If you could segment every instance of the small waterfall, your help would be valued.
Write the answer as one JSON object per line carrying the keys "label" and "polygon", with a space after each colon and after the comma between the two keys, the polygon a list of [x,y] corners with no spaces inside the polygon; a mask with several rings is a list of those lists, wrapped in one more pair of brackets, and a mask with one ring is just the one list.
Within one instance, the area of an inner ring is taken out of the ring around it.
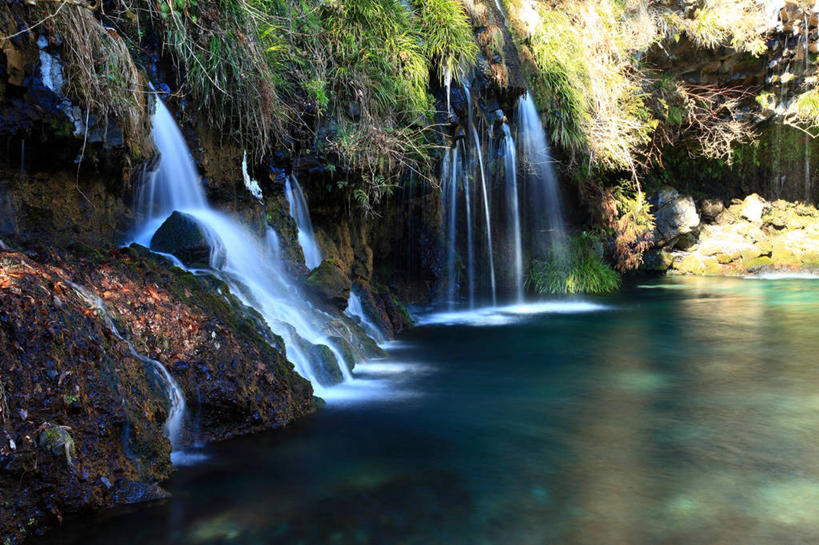
{"label": "small waterfall", "polygon": [[[524,300],[525,263],[527,258],[546,256],[548,251],[557,252],[557,258],[567,257],[566,235],[556,173],[552,163],[547,137],[533,100],[528,93],[519,99],[516,118],[518,130],[517,139],[501,110],[496,110],[488,121],[488,129],[479,133],[472,105],[469,89],[465,87],[468,109],[468,125],[445,154],[442,167],[442,177],[447,251],[446,264],[448,286],[447,299],[450,310],[454,310],[459,291],[469,299],[469,308],[474,308],[480,294],[476,294],[476,285],[487,285],[475,281],[478,273],[487,275],[493,305],[497,305],[497,289],[501,289],[518,304]],[[459,279],[458,255],[465,256],[465,279]],[[473,241],[473,230],[482,222],[486,228],[486,239],[481,232]],[[493,209],[491,200],[493,186],[499,191],[503,184],[503,194],[496,193],[497,204]],[[502,264],[497,285],[495,266],[496,259]],[[474,198],[482,199],[476,211],[473,207]],[[481,134],[488,136],[488,144],[481,141]],[[484,146],[492,152],[484,155]],[[518,164],[519,159],[525,168],[521,169]]]}
{"label": "small waterfall", "polygon": [[497,303],[494,259],[494,254],[492,240],[492,227],[488,193],[484,166],[482,148],[477,129],[474,122],[474,115],[470,92],[467,86],[464,86],[468,109],[468,116],[469,128],[473,138],[478,161],[482,191],[487,235],[488,259],[490,271],[490,280],[493,306]]}
{"label": "small waterfall", "polygon": [[507,216],[512,219],[511,240],[514,254],[513,260],[515,296],[518,302],[523,302],[523,257],[517,176],[517,153],[515,143],[508,125],[505,121],[502,126],[504,138],[504,163],[505,185],[507,197]]}
{"label": "small waterfall", "polygon": [[[140,190],[137,201],[137,214],[146,220],[148,227],[154,226],[154,229],[175,209],[197,209],[206,207],[206,199],[197,170],[192,157],[188,150],[183,136],[172,115],[161,100],[157,99],[155,113],[153,119],[153,139],[161,155],[158,168],[148,175]],[[174,180],[174,183],[164,183],[168,180]]]}
{"label": "small waterfall", "polygon": [[533,231],[533,240],[532,249],[536,255],[545,255],[548,246],[562,252],[566,250],[566,231],[556,173],[552,162],[550,150],[542,123],[531,95],[528,92],[519,99],[518,112],[519,144],[521,142],[522,154],[526,168],[527,192],[530,208],[528,216],[530,227]]}
{"label": "small waterfall", "polygon": [[[810,203],[812,194],[810,157],[810,144],[812,139],[809,134],[803,134],[804,146],[804,199],[805,203]],[[804,36],[804,55],[803,78],[807,80],[810,69],[810,31],[807,10],[803,16]]]}
{"label": "small waterfall", "polygon": [[447,299],[451,309],[454,305],[457,289],[456,278],[456,264],[457,250],[456,246],[457,238],[456,234],[457,216],[457,183],[459,155],[458,144],[453,148],[447,149],[443,164],[442,177],[445,181],[444,190],[444,202],[447,212]]}
{"label": "small waterfall", "polygon": [[[334,368],[344,381],[353,381],[352,373],[345,363],[342,353],[330,340],[326,325],[333,319],[330,315],[312,307],[296,285],[290,282],[282,266],[278,250],[278,237],[269,228],[263,238],[258,237],[236,220],[209,207],[195,167],[186,144],[172,117],[162,102],[157,99],[154,132],[155,142],[162,156],[159,168],[146,181],[141,193],[140,206],[144,211],[145,223],[136,241],[148,246],[156,230],[172,211],[176,210],[195,218],[211,247],[210,266],[229,286],[232,293],[245,304],[254,308],[261,314],[272,331],[284,338],[289,360],[293,362],[298,373],[311,382],[317,395],[329,397],[328,387],[335,383]],[[306,234],[313,235],[303,196],[295,178],[288,181],[291,210],[301,227],[310,227]],[[318,253],[305,251],[310,255],[308,265],[316,266],[320,261]],[[330,349],[334,361],[327,361],[320,349],[323,345]]]}
{"label": "small waterfall", "polygon": [[322,260],[322,257],[316,241],[312,223],[306,199],[295,175],[290,175],[285,186],[286,195],[289,203],[289,213],[296,223],[298,228],[298,239],[303,251],[306,265],[309,269],[313,269],[319,266]]}
{"label": "small waterfall", "polygon": [[126,339],[118,330],[112,317],[103,300],[83,287],[67,280],[71,286],[90,307],[96,310],[106,325],[115,336],[126,344],[130,352],[133,356],[154,369],[165,387],[165,393],[168,398],[170,407],[168,416],[165,423],[165,433],[172,445],[172,461],[181,446],[181,433],[184,420],[186,404],[184,394],[178,384],[163,365],[159,362],[137,352],[131,342]]}
{"label": "small waterfall", "polygon": [[380,343],[386,341],[384,334],[367,316],[364,310],[360,296],[355,291],[351,291],[347,308],[345,312],[347,315],[358,320],[360,324],[367,334]]}

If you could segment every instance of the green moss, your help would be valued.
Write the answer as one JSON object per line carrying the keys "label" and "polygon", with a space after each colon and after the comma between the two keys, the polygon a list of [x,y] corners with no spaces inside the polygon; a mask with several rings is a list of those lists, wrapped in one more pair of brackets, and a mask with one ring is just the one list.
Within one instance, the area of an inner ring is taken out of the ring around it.
{"label": "green moss", "polygon": [[414,321],[406,308],[400,301],[397,296],[393,295],[393,302],[396,306],[397,310],[407,325],[413,325]]}
{"label": "green moss", "polygon": [[756,269],[767,267],[771,267],[775,265],[774,261],[771,257],[765,256],[761,256],[748,259],[743,259],[742,264],[745,269],[749,271],[752,271]]}

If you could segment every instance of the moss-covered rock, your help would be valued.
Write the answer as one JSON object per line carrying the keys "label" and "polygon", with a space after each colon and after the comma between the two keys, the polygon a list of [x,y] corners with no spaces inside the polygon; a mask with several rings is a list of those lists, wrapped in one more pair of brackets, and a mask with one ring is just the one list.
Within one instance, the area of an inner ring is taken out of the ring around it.
{"label": "moss-covered rock", "polygon": [[313,270],[307,280],[307,286],[316,294],[342,311],[346,308],[352,286],[352,282],[338,261],[333,259],[326,259],[317,267]]}
{"label": "moss-covered rock", "polygon": [[46,423],[43,430],[40,433],[38,441],[40,447],[49,454],[58,458],[64,459],[67,465],[73,466],[76,455],[75,443],[68,430],[68,426],[61,426],[50,423]]}

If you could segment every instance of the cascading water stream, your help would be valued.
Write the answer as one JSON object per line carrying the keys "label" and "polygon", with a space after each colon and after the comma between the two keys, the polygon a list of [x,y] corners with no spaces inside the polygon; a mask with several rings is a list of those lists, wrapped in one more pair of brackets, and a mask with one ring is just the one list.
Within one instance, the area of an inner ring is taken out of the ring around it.
{"label": "cascading water stream", "polygon": [[448,213],[447,240],[448,244],[447,253],[447,299],[451,310],[454,305],[456,289],[456,283],[455,268],[457,251],[456,246],[457,182],[458,163],[459,159],[457,143],[454,148],[447,149],[443,169],[443,177],[446,181],[444,194],[445,203]]}
{"label": "cascading water stream", "polygon": [[[804,153],[804,199],[806,203],[811,203],[811,194],[810,157],[810,143],[811,139],[810,135],[806,133],[803,137]],[[808,16],[806,11],[803,17],[804,31],[804,57],[803,78],[807,79],[810,68],[810,33]]]}
{"label": "cascading water stream", "polygon": [[358,319],[360,324],[367,334],[380,343],[386,341],[383,332],[366,316],[360,296],[355,291],[351,291],[347,308],[344,312],[349,316]]}
{"label": "cascading water stream", "polygon": [[[157,99],[154,123],[154,139],[162,157],[158,170],[147,180],[140,199],[140,212],[145,219],[142,231],[135,240],[148,246],[157,229],[172,211],[176,210],[195,218],[211,248],[210,266],[229,286],[232,292],[244,303],[258,310],[272,331],[284,338],[288,357],[301,375],[311,381],[318,396],[329,396],[327,389],[333,382],[327,378],[327,365],[337,366],[344,381],[352,381],[352,373],[344,363],[341,351],[327,338],[331,335],[324,328],[332,317],[312,307],[284,272],[278,253],[278,238],[269,228],[264,239],[258,237],[234,219],[209,207],[189,150],[172,116],[161,101]],[[294,179],[290,180],[291,208],[298,215],[305,214],[303,226],[310,222],[303,196]],[[328,362],[317,358],[311,346],[327,345],[336,361]],[[317,266],[317,255],[313,254],[309,265]]]}
{"label": "cascading water stream", "polygon": [[505,186],[507,197],[507,212],[512,221],[512,246],[514,253],[513,258],[514,282],[516,299],[519,303],[523,301],[523,257],[517,176],[517,153],[515,143],[508,125],[505,121],[502,126],[504,138],[504,162]]}
{"label": "cascading water stream", "polygon": [[164,426],[166,435],[172,444],[172,461],[176,462],[178,452],[181,446],[181,433],[184,420],[186,405],[184,394],[178,384],[163,365],[157,361],[138,353],[132,344],[118,330],[112,317],[103,300],[83,287],[72,282],[68,281],[71,286],[90,307],[96,310],[114,336],[124,342],[132,355],[155,370],[165,388],[170,407],[167,419]]}
{"label": "cascading water stream", "polygon": [[314,231],[305,196],[299,183],[294,174],[290,175],[285,185],[286,194],[289,204],[289,213],[296,223],[298,228],[298,239],[303,251],[306,265],[309,269],[313,269],[321,264],[322,257],[316,241]]}
{"label": "cascading water stream", "polygon": [[552,163],[550,150],[542,123],[531,95],[527,92],[519,99],[518,110],[519,143],[521,144],[523,158],[527,167],[526,174],[530,186],[527,192],[531,209],[529,220],[536,241],[544,241],[540,244],[533,244],[534,253],[546,255],[547,245],[559,255],[567,253],[566,242],[566,233],[556,173]]}
{"label": "cascading water stream", "polygon": [[[470,92],[467,86],[464,86],[468,109],[468,118],[469,128],[474,140],[475,152],[477,154],[483,198],[487,237],[488,257],[492,298],[493,305],[497,304],[494,258],[489,200],[480,139],[474,121],[474,116]],[[470,297],[474,300],[474,296],[470,292]],[[472,244],[468,245],[471,249]]]}

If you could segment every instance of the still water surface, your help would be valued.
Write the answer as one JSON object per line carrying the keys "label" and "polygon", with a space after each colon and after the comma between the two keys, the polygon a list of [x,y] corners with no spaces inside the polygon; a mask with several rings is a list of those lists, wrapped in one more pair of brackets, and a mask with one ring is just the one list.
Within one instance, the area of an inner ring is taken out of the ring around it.
{"label": "still water surface", "polygon": [[316,415],[285,430],[208,446],[206,462],[178,470],[166,485],[174,499],[95,522],[69,524],[50,538],[48,544],[85,545],[335,544],[480,545],[802,544],[819,543],[819,280],[678,279],[630,287],[616,296],[586,300],[582,305],[551,305],[428,317],[391,348],[391,359],[363,364],[356,372],[378,386],[367,400],[334,402]]}

